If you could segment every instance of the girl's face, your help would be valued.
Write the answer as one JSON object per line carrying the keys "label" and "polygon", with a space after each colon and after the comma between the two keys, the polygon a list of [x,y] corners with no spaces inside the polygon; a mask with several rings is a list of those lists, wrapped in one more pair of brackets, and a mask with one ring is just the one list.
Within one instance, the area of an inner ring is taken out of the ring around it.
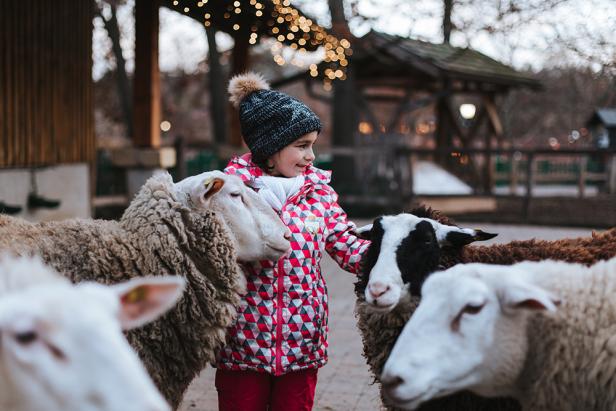
{"label": "girl's face", "polygon": [[309,165],[311,165],[315,158],[313,150],[313,146],[318,136],[318,132],[314,131],[304,135],[275,154],[268,160],[268,164],[273,166],[272,175],[287,177],[295,177],[302,174]]}

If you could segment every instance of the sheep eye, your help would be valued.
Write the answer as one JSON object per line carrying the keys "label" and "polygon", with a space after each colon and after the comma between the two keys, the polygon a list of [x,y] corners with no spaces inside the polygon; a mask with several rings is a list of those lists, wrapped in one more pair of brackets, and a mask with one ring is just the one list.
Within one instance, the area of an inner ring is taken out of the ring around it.
{"label": "sheep eye", "polygon": [[232,197],[235,197],[236,198],[241,196],[241,193],[239,192],[234,192],[230,193],[231,198]]}
{"label": "sheep eye", "polygon": [[480,312],[482,308],[483,308],[485,304],[475,305],[471,304],[467,304],[462,311],[462,313],[467,314],[474,315]]}
{"label": "sheep eye", "polygon": [[453,320],[450,326],[453,332],[457,332],[459,331],[461,319],[464,314],[474,315],[480,312],[485,305],[485,303],[479,305],[473,304],[467,304],[456,316]]}
{"label": "sheep eye", "polygon": [[23,345],[25,345],[31,343],[37,339],[38,337],[36,332],[32,331],[25,331],[27,332],[23,332],[15,334],[15,338],[17,342]]}

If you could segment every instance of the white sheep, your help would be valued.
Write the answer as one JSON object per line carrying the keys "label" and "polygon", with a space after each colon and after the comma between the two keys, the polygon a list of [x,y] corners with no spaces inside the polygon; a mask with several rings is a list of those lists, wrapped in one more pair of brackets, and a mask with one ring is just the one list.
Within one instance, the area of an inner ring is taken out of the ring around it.
{"label": "white sheep", "polygon": [[149,179],[131,203],[119,221],[85,220],[77,219],[33,224],[20,219],[0,215],[0,249],[22,255],[38,254],[48,264],[75,282],[89,280],[108,284],[146,275],[177,275],[186,278],[187,287],[184,297],[164,318],[128,334],[128,340],[136,349],[158,387],[173,407],[178,407],[185,390],[196,375],[212,361],[225,341],[226,330],[234,322],[241,295],[245,293],[246,279],[238,263],[263,259],[276,260],[289,249],[289,231],[274,211],[237,177],[226,175],[218,170],[187,178],[175,185],[168,173],[158,174]]}
{"label": "white sheep", "polygon": [[458,265],[445,271],[434,274],[427,279],[422,290],[422,301],[400,335],[385,365],[381,379],[387,397],[399,407],[414,409],[426,401],[466,389],[483,396],[510,396],[516,398],[526,410],[564,411],[585,410],[615,410],[616,404],[616,258],[589,266],[555,261],[523,262],[510,266],[479,264]]}
{"label": "white sheep", "polygon": [[0,410],[7,411],[123,411],[128,409],[136,411],[166,411],[170,408],[157,390],[137,356],[122,334],[121,329],[129,329],[153,320],[173,305],[180,296],[185,282],[179,277],[143,278],[113,286],[106,286],[86,282],[75,286],[42,263],[39,259],[4,256],[0,261]]}

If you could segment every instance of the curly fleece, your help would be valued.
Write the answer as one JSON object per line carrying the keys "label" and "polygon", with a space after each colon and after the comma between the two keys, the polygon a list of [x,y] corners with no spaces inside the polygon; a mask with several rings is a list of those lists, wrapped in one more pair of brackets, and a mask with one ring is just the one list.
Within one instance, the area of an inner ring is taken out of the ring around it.
{"label": "curly fleece", "polygon": [[[587,265],[616,256],[616,228],[603,232],[595,232],[589,237],[551,241],[537,240],[514,241],[509,243],[483,246],[467,246],[460,248],[444,247],[440,261],[441,269],[445,269],[460,263],[467,263],[471,262],[508,265],[527,260],[536,261],[548,259],[579,263]],[[413,297],[410,302],[401,303],[389,313],[374,313],[366,306],[363,291],[368,275],[362,272],[359,277],[355,291],[357,299],[355,311],[363,344],[363,354],[377,382],[391,350],[403,328],[419,303],[419,298]],[[464,392],[433,400],[422,405],[418,411],[516,411],[521,409],[519,404],[514,399],[486,399],[473,394]],[[444,224],[455,225],[453,221],[437,211],[425,207],[421,207],[410,212],[415,215],[434,219]],[[387,407],[392,411],[400,410],[393,407]]]}
{"label": "curly fleece", "polygon": [[127,209],[119,222],[79,219],[35,224],[7,216],[0,216],[0,250],[8,250],[22,255],[40,254],[44,261],[75,282],[89,280],[105,283],[114,283],[143,275],[181,275],[187,280],[187,287],[183,297],[174,308],[159,320],[128,333],[127,338],[138,353],[159,389],[174,408],[178,406],[186,389],[195,376],[212,361],[225,339],[226,330],[234,321],[241,294],[245,292],[242,272],[236,261],[236,254],[225,228],[212,211],[197,212],[186,207],[176,199],[171,178],[168,174],[160,174],[149,179]]}

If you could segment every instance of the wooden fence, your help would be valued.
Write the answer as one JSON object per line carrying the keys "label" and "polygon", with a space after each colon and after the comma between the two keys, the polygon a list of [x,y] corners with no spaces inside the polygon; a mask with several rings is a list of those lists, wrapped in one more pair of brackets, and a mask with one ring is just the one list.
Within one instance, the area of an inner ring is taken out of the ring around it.
{"label": "wooden fence", "polygon": [[[487,198],[514,197],[523,200],[524,210],[528,210],[532,199],[537,197],[546,187],[558,185],[573,188],[578,199],[588,196],[589,188],[595,193],[616,196],[616,150],[602,150],[586,149],[572,150],[526,149],[461,149],[457,148],[423,149],[390,146],[386,147],[335,147],[322,154],[330,155],[334,164],[341,157],[354,157],[358,189],[347,194],[342,187],[341,197],[346,204],[368,204],[389,206],[393,209],[402,209],[419,196],[413,189],[413,163],[420,160],[427,160],[445,164],[445,168],[468,183],[473,189],[469,194],[448,194],[444,192],[440,197],[474,198],[481,197]],[[431,198],[440,196],[431,193]],[[541,196],[549,197],[549,193]]]}

